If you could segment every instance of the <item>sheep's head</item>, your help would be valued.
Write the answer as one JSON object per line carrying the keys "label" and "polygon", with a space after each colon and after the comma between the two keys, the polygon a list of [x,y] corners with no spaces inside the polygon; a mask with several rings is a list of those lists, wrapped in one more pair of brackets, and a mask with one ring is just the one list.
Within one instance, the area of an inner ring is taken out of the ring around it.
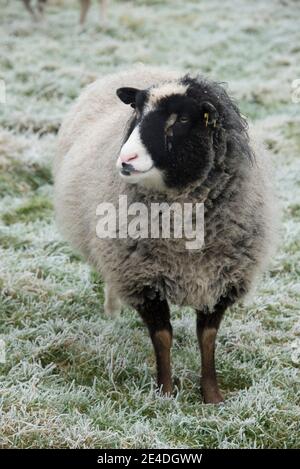
{"label": "sheep's head", "polygon": [[157,85],[146,90],[140,90],[133,88],[118,88],[117,94],[121,101],[131,106],[134,110],[117,162],[117,166],[121,175],[127,182],[147,185],[154,188],[172,187],[177,188],[183,187],[194,181],[205,180],[214,164],[216,153],[220,159],[220,148],[227,149],[224,140],[233,132],[243,134],[246,145],[247,141],[246,124],[223,88],[216,84],[197,79],[193,79],[187,76],[181,80]]}

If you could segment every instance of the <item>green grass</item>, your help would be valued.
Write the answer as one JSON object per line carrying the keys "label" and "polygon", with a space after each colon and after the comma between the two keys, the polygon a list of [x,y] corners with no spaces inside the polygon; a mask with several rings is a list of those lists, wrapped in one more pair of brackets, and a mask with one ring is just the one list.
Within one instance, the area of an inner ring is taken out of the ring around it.
{"label": "green grass", "polygon": [[[0,0],[1,16],[0,78],[7,83],[7,103],[0,106],[0,331],[6,345],[6,362],[0,365],[0,447],[35,448],[39,447],[190,448],[297,448],[300,442],[300,319],[300,244],[300,174],[299,105],[292,102],[291,82],[300,77],[300,41],[297,2],[261,1],[254,5],[246,0],[213,0],[209,2],[170,0],[113,1],[109,7],[109,20],[106,29],[99,27],[96,14],[90,13],[85,32],[79,35],[77,2],[58,0],[50,2],[46,22],[33,25],[19,3]],[[103,315],[103,282],[62,239],[57,230],[53,218],[51,163],[56,146],[56,132],[63,117],[82,88],[99,76],[131,66],[140,61],[204,74],[219,81],[229,83],[231,93],[239,102],[241,109],[260,131],[274,158],[276,191],[283,220],[278,254],[248,305],[232,308],[226,316],[218,337],[217,364],[219,379],[226,401],[221,406],[203,405],[199,388],[200,363],[195,334],[195,316],[190,309],[173,307],[174,344],[172,357],[176,394],[170,399],[155,395],[155,362],[149,338],[137,314],[129,309],[113,321]]]}
{"label": "green grass", "polygon": [[31,165],[24,165],[17,161],[11,161],[9,169],[6,168],[1,171],[0,178],[0,189],[1,191],[0,196],[11,195],[21,195],[22,193],[31,191],[36,189],[42,185],[51,182],[51,175],[48,168],[42,168],[35,164]]}
{"label": "green grass", "polygon": [[39,196],[32,196],[31,198],[14,210],[9,211],[4,213],[2,217],[3,222],[7,225],[18,223],[28,223],[43,219],[49,219],[52,214],[52,205],[48,198]]}

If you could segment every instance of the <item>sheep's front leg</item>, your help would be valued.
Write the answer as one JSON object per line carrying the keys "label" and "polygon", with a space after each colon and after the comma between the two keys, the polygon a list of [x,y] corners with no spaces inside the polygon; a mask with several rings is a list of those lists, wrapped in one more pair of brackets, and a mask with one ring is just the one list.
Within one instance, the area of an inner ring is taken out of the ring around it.
{"label": "sheep's front leg", "polygon": [[24,5],[28,11],[32,16],[35,21],[37,19],[36,16],[35,12],[31,5],[31,0],[23,0]]}
{"label": "sheep's front leg", "polygon": [[88,10],[89,10],[91,4],[91,0],[80,0],[81,4],[80,21],[80,23],[81,27],[85,22]]}
{"label": "sheep's front leg", "polygon": [[170,354],[172,342],[172,327],[170,321],[170,313],[168,304],[166,300],[160,300],[158,296],[153,299],[145,298],[144,302],[138,309],[138,311],[148,328],[153,345],[156,357],[157,373],[157,381],[159,390],[166,395],[171,395],[172,391],[172,384],[171,367]]}
{"label": "sheep's front leg", "polygon": [[211,313],[207,311],[197,311],[197,334],[201,355],[202,368],[201,385],[203,397],[205,403],[219,403],[224,400],[218,385],[215,367],[215,345],[217,333],[224,313],[227,307],[234,303],[233,302],[232,297],[222,297]]}

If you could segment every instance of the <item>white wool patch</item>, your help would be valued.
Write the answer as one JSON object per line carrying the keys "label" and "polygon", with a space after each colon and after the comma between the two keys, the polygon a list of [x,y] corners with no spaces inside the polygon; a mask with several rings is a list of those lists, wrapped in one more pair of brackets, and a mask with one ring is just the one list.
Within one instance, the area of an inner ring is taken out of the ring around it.
{"label": "white wool patch", "polygon": [[149,110],[153,109],[159,100],[165,97],[170,96],[175,94],[179,94],[183,95],[186,93],[188,86],[174,81],[175,82],[169,82],[165,83],[160,86],[154,87],[150,90],[147,106]]}

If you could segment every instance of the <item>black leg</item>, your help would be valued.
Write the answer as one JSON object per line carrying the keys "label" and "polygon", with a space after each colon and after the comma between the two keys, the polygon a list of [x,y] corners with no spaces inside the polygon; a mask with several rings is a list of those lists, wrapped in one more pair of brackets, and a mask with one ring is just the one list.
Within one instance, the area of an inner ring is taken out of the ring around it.
{"label": "black leg", "polygon": [[218,403],[223,401],[223,397],[219,389],[215,367],[215,343],[218,330],[225,310],[235,302],[234,294],[231,292],[230,296],[222,297],[211,313],[205,310],[203,311],[197,311],[197,334],[201,355],[202,368],[201,385],[203,397],[205,403]]}
{"label": "black leg", "polygon": [[148,328],[155,352],[157,371],[157,380],[158,388],[161,390],[163,394],[170,395],[172,392],[172,382],[171,369],[170,354],[172,342],[172,327],[170,321],[170,313],[168,304],[166,300],[161,300],[158,295],[152,298],[145,297],[144,303],[138,308],[138,311]]}

